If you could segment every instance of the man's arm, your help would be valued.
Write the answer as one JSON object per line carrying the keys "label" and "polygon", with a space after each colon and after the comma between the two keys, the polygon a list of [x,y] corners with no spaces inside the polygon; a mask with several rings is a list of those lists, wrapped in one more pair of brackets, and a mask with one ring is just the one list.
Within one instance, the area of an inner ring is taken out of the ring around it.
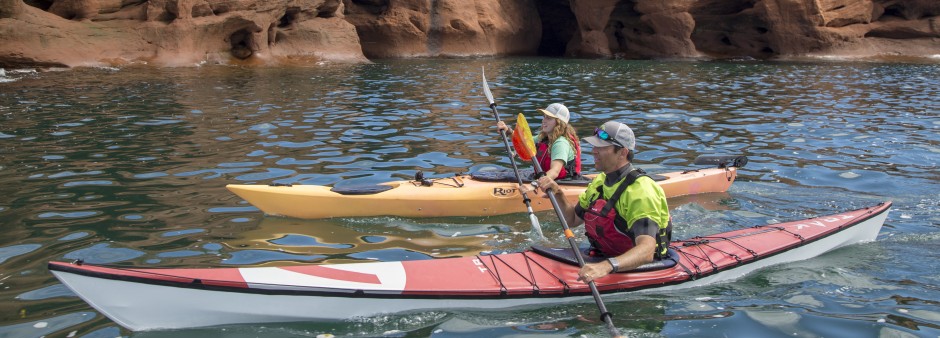
{"label": "man's arm", "polygon": [[[653,261],[656,246],[656,242],[655,238],[648,235],[639,235],[636,240],[636,245],[625,253],[613,258],[617,263],[618,271],[627,271]],[[586,283],[614,272],[614,268],[609,261],[602,261],[602,262],[587,264],[579,271],[579,280]]]}
{"label": "man's arm", "polygon": [[554,180],[546,176],[543,176],[537,181],[538,187],[544,190],[547,194],[549,190],[554,194],[565,219],[569,227],[575,227],[581,225],[584,220],[577,216],[575,209],[575,205],[572,205],[568,202],[560,188]]}
{"label": "man's arm", "polygon": [[[656,246],[656,242],[655,238],[648,235],[639,235],[636,240],[636,246],[630,250],[614,258],[616,260],[618,267],[618,271],[628,271],[648,263],[653,262]],[[610,265],[606,261],[605,264]]]}

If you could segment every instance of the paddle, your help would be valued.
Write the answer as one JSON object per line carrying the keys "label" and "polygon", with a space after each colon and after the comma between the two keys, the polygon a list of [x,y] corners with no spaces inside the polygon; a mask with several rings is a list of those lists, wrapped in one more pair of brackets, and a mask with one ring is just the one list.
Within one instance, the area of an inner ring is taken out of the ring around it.
{"label": "paddle", "polygon": [[[513,170],[519,185],[519,190],[523,198],[523,201],[526,205],[532,227],[536,232],[539,239],[544,239],[544,237],[540,223],[531,206],[531,200],[527,195],[526,191],[523,189],[524,183],[521,175],[516,164],[512,149],[505,134],[500,130],[499,132],[510,159]],[[482,80],[484,91],[489,103],[489,106],[493,112],[494,115],[497,122],[501,121],[499,114],[497,110],[495,101],[486,81],[485,74],[485,69],[482,69]]]}
{"label": "paddle", "polygon": [[[524,160],[531,160],[537,177],[542,171],[540,166],[535,157],[535,147],[531,132],[523,115],[521,113],[517,115],[517,122],[516,127],[513,132],[513,143],[516,147],[518,155]],[[550,190],[546,192],[563,227],[565,235],[573,251],[578,262],[579,267],[583,267],[585,263],[574,237],[573,233],[569,227],[562,211],[554,195]],[[622,337],[618,329],[614,326],[611,315],[608,311],[602,299],[594,281],[588,283],[595,301],[601,313],[601,318],[606,322],[608,330],[612,337]],[[497,121],[500,121],[496,106],[495,101],[486,81],[484,72],[483,79],[484,92],[496,117]],[[519,181],[520,186],[523,184],[514,160],[512,156],[510,156],[513,168]],[[509,144],[504,133],[500,132],[503,138],[507,151],[512,152],[509,148]],[[537,220],[529,207],[530,216],[536,223]],[[528,198],[523,195],[528,207],[529,203]]]}
{"label": "paddle", "polygon": [[[542,171],[535,157],[535,147],[531,135],[532,135],[524,116],[520,113],[517,119],[517,123],[513,133],[513,144],[523,144],[516,147],[519,155],[523,160],[532,160],[537,178]],[[563,212],[554,194],[551,190],[546,190],[546,194],[550,200],[564,230],[565,236],[577,260],[579,267],[583,267],[585,263],[574,237],[575,237],[568,225]],[[621,337],[619,330],[614,326],[611,315],[608,311],[601,297],[594,281],[593,280],[588,283],[595,301],[601,313],[601,319],[605,321],[608,329],[612,337]]]}

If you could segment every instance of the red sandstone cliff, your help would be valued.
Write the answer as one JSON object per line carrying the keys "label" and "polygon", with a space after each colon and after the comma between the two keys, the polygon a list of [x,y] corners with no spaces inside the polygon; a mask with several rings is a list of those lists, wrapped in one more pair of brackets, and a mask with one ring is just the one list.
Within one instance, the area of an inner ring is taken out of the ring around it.
{"label": "red sandstone cliff", "polygon": [[141,62],[162,65],[192,65],[204,62],[223,63],[239,62],[254,63],[312,62],[317,60],[365,62],[368,58],[388,58],[426,56],[521,55],[639,58],[734,57],[770,58],[810,55],[847,55],[851,56],[904,55],[919,56],[940,55],[940,1],[934,0],[305,0],[0,0],[0,67],[35,66],[71,66]]}
{"label": "red sandstone cliff", "polygon": [[105,63],[150,62],[162,65],[191,65],[206,61],[215,62],[229,62],[233,60],[247,60],[256,62],[279,61],[294,58],[364,61],[355,27],[343,19],[343,5],[341,0],[267,0],[263,1],[239,0],[78,0],[32,1],[0,0],[0,65],[70,66]]}

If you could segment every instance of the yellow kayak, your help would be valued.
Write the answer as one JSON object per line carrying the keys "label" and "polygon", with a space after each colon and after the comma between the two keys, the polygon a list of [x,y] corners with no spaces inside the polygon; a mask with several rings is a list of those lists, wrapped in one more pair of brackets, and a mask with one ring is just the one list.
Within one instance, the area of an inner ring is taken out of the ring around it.
{"label": "yellow kayak", "polygon": [[[453,177],[430,180],[396,181],[363,188],[342,189],[316,185],[226,185],[228,189],[268,215],[313,219],[340,217],[386,216],[419,217],[486,216],[527,212],[517,183],[511,181],[499,182],[487,181],[468,175],[457,175]],[[729,163],[718,163],[718,167],[650,175],[662,186],[667,198],[695,194],[726,191],[736,178],[737,170],[746,160]],[[528,193],[534,212],[552,209],[551,201],[541,193]],[[585,188],[584,184],[566,184],[561,186],[567,199],[573,203]],[[590,179],[594,175],[586,175]]]}

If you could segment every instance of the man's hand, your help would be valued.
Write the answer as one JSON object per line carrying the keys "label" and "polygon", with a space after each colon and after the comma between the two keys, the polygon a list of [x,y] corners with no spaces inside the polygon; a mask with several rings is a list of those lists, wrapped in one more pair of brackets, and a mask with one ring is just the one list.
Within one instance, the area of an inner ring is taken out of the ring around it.
{"label": "man's hand", "polygon": [[538,188],[539,188],[546,192],[546,196],[549,190],[555,193],[560,193],[561,191],[557,183],[553,179],[546,176],[542,176],[537,180]]}
{"label": "man's hand", "polygon": [[583,281],[581,282],[588,283],[593,281],[596,279],[606,276],[612,272],[613,268],[610,263],[606,261],[595,263],[586,263],[580,270],[578,274],[579,276],[578,281]]}

